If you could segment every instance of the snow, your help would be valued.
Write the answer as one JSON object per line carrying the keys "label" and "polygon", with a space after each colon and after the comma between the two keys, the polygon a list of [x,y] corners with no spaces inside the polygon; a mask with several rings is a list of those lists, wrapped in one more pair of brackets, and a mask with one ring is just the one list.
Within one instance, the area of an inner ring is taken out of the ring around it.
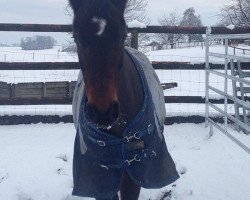
{"label": "snow", "polygon": [[136,20],[132,20],[131,22],[127,22],[129,23],[127,24],[129,28],[146,28],[147,26],[147,25],[143,23]]}
{"label": "snow", "polygon": [[[205,46],[203,47],[197,47],[185,48],[171,49],[167,49],[155,51],[151,51],[146,53],[150,61],[158,61],[163,62],[161,61],[168,62],[187,62],[193,64],[205,63]],[[215,53],[219,53],[224,54],[225,52],[225,46],[221,45],[213,45],[215,46],[210,46],[210,52]],[[210,57],[210,63],[219,64],[224,64],[225,60],[220,58],[212,57]],[[250,57],[250,51],[246,51],[246,54],[244,55],[242,50],[236,49],[236,55],[241,56]],[[229,53],[228,51],[229,56],[234,54],[234,49],[229,47]],[[241,46],[244,48],[247,46]]]}
{"label": "snow", "polygon": [[[0,139],[0,199],[7,200],[71,200],[90,199],[88,198],[81,198],[71,197],[72,185],[72,165],[73,147],[75,132],[73,124],[53,124],[49,125],[41,124],[35,125],[1,126]],[[250,182],[249,176],[250,170],[250,156],[246,153],[221,133],[215,129],[215,134],[209,139],[209,129],[204,128],[204,124],[197,125],[191,124],[165,126],[165,136],[168,148],[176,164],[178,172],[182,174],[180,179],[176,183],[161,189],[143,189],[140,196],[140,200],[159,200],[167,191],[172,190],[172,199],[183,200],[233,200],[237,199],[244,200],[248,200],[250,196],[250,192],[249,188]],[[250,138],[242,133],[239,138],[243,142],[250,144]],[[240,134],[232,130],[234,134],[238,135]]]}
{"label": "snow", "polygon": [[95,34],[101,37],[104,32],[107,24],[107,20],[105,19],[94,17],[92,18],[92,22],[98,24],[99,28],[99,31]]}
{"label": "snow", "polygon": [[[27,51],[21,50],[21,47],[0,47],[0,62],[78,62],[77,54],[69,54],[65,52],[61,52],[61,47],[56,47],[52,49],[45,50]],[[155,51],[150,51],[146,53],[150,61],[160,61],[169,62],[173,61],[178,62],[186,62],[194,64],[199,63],[205,63],[205,47],[198,46],[200,47],[181,48],[173,49],[167,49]],[[214,45],[210,47],[210,52],[217,53],[224,53],[226,48],[222,45]],[[224,64],[224,60],[223,59],[211,57],[210,63]],[[245,51],[246,55],[244,55],[242,50],[236,49],[236,55],[250,57],[250,51]],[[250,47],[245,45],[239,45],[238,47],[246,49],[250,49]],[[229,47],[229,55],[233,55],[234,49]]]}
{"label": "snow", "polygon": [[235,25],[231,25],[233,24],[227,26],[227,28],[231,30],[234,30],[235,29]]}

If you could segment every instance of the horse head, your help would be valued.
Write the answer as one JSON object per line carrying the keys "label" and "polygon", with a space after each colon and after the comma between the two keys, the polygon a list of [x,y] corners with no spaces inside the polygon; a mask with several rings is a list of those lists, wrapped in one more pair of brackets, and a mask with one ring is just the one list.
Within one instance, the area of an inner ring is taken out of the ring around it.
{"label": "horse head", "polygon": [[124,17],[124,11],[126,6],[127,0],[69,0],[69,1],[74,13],[73,28],[73,36],[77,46],[79,60],[83,74],[86,92],[87,94],[87,115],[92,122],[103,125],[110,125],[119,117],[119,107],[118,90],[119,80],[118,75],[123,63],[124,47],[124,41],[126,37],[126,23]]}

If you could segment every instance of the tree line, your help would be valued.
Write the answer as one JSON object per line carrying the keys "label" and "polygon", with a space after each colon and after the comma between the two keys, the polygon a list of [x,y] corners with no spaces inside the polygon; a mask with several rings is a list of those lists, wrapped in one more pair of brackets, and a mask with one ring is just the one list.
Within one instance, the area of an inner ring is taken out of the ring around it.
{"label": "tree line", "polygon": [[[218,13],[219,21],[213,26],[227,26],[232,25],[240,27],[250,27],[250,0],[229,0],[229,3],[221,8],[220,13]],[[185,10],[181,17],[176,11],[176,10],[169,13],[158,19],[158,21],[161,26],[179,26],[198,27],[202,26],[202,23],[200,15],[198,15],[193,7],[192,7]],[[160,44],[161,46],[166,45],[170,45],[171,48],[174,48],[174,45],[179,42],[185,42],[189,43],[193,41],[198,41],[203,42],[203,37],[199,34],[193,34],[185,35],[168,33],[170,34],[157,34],[156,39]]]}
{"label": "tree line", "polygon": [[38,36],[22,38],[21,41],[20,45],[23,51],[24,50],[38,50],[49,49],[53,48],[56,43],[56,41],[53,37],[49,36],[45,36],[37,35]]}
{"label": "tree line", "polygon": [[[220,13],[217,13],[221,20],[214,26],[227,26],[231,24],[236,26],[243,27],[250,27],[250,0],[229,0],[229,3],[222,8]],[[195,9],[192,7],[186,9],[181,16],[175,11],[166,14],[158,19],[159,25],[166,26],[182,26],[197,27],[202,26],[202,23],[200,15],[196,13]],[[126,21],[129,22],[135,20],[148,24],[150,21],[146,14],[146,7],[148,3],[148,0],[128,0],[127,9],[126,7],[125,15]],[[34,37],[30,37],[22,38],[21,42],[21,46],[23,50],[36,50],[53,48],[56,42],[52,37],[48,36],[36,36]],[[156,34],[155,39],[162,45],[168,44],[173,48],[175,43],[181,42],[185,42],[189,43],[193,41],[202,41],[203,39],[202,35],[198,34],[191,34],[187,35],[179,34],[174,34],[170,33],[168,34]],[[145,41],[149,41],[152,37],[146,34],[140,34],[139,41],[140,44],[145,44]],[[73,42],[69,41],[66,47],[70,45],[71,47]],[[128,35],[127,44],[129,44],[130,37]],[[77,51],[76,50],[75,46],[72,47],[73,51]]]}

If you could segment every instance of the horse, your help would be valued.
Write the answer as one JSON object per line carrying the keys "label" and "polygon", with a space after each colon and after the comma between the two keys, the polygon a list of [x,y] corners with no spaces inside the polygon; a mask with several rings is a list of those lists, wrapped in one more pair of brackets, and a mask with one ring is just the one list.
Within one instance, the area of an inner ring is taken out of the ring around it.
{"label": "horse", "polygon": [[[99,200],[118,200],[118,190],[122,200],[138,200],[141,187],[152,188],[160,188],[175,181],[178,177],[174,163],[167,150],[163,134],[163,122],[157,114],[162,112],[165,117],[165,109],[164,104],[153,106],[152,96],[163,100],[163,93],[157,77],[150,63],[146,61],[151,78],[158,88],[150,93],[146,77],[138,60],[142,58],[142,63],[145,56],[135,50],[126,48],[124,44],[127,34],[127,28],[124,16],[127,0],[69,0],[74,15],[73,24],[73,37],[77,46],[78,57],[81,68],[73,99],[73,113],[75,126],[77,131],[74,149],[73,171],[74,187],[72,194],[78,196],[93,197]],[[157,170],[157,176],[153,175],[153,167]],[[131,54],[138,54],[137,59]]]}

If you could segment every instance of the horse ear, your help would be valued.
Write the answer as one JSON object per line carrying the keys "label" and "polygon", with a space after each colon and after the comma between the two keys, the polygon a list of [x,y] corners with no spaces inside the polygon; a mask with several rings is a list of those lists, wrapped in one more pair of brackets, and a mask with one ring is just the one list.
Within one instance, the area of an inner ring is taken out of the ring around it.
{"label": "horse ear", "polygon": [[74,12],[82,5],[82,0],[69,0],[69,3],[72,8]]}
{"label": "horse ear", "polygon": [[111,0],[112,3],[118,8],[124,12],[126,7],[127,1],[128,0]]}

